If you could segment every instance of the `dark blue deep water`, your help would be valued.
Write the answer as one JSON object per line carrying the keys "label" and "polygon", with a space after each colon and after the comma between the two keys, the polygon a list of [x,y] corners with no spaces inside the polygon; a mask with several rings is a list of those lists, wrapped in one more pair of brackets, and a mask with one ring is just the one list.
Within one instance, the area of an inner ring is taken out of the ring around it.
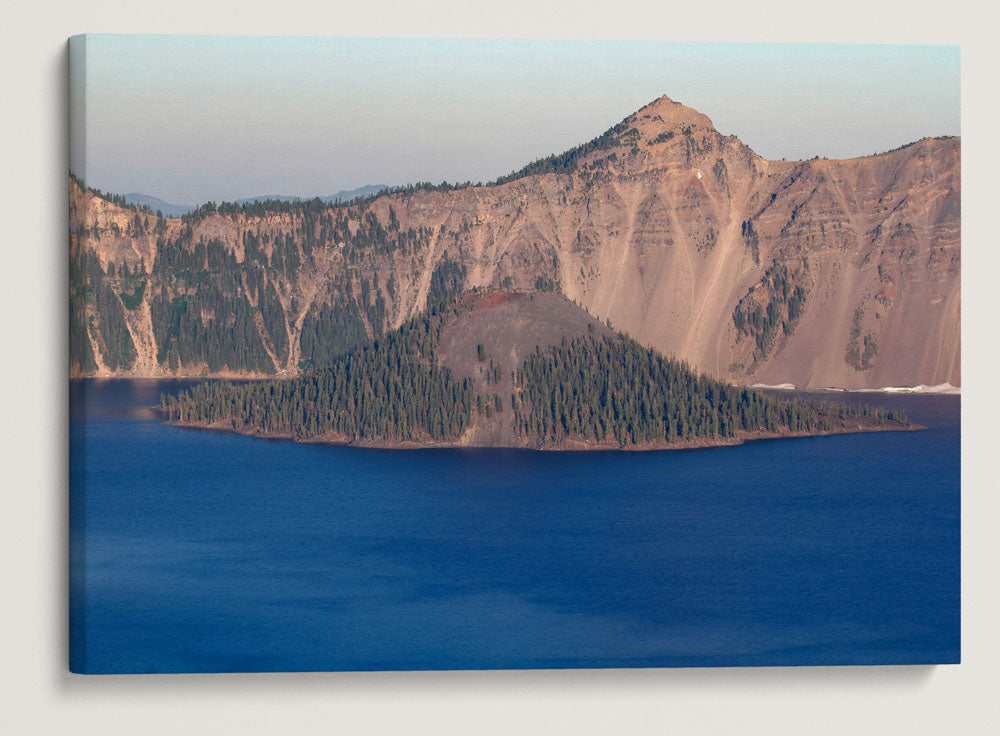
{"label": "dark blue deep water", "polygon": [[86,380],[71,385],[71,669],[81,673],[242,671],[933,663],[959,662],[959,399],[945,396],[835,395],[831,398],[901,407],[930,430],[755,442],[737,447],[649,453],[542,453],[506,450],[385,451],[303,444],[164,426],[148,408],[179,382]]}

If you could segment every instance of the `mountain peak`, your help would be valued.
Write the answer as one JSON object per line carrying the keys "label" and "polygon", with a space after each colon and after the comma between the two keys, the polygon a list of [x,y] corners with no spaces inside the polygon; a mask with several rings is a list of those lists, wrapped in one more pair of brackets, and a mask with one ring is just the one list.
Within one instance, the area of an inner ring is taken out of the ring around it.
{"label": "mountain peak", "polygon": [[693,129],[699,128],[709,130],[714,130],[713,124],[707,116],[668,97],[663,95],[638,110],[633,117],[638,124],[647,123],[649,127],[656,127],[665,130],[676,128],[684,128],[689,126]]}

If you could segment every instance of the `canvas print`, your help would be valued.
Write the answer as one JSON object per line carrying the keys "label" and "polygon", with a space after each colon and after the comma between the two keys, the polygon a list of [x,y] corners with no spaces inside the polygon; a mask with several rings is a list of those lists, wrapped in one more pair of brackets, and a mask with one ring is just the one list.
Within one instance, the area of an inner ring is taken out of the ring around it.
{"label": "canvas print", "polygon": [[960,53],[957,47],[917,46],[84,35],[70,39],[69,285],[70,465],[70,670],[80,673],[125,673],[892,664],[943,664],[960,662]]}

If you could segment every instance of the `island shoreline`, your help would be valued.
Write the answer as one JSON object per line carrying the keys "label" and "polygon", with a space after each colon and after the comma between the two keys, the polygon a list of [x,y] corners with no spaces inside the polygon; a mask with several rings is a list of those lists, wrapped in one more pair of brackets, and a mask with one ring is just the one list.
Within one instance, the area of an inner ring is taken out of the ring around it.
{"label": "island shoreline", "polygon": [[367,439],[359,439],[326,436],[297,439],[291,433],[251,431],[243,431],[227,426],[227,422],[201,423],[166,421],[167,425],[185,429],[195,429],[232,434],[260,439],[272,439],[289,441],[300,444],[317,444],[368,449],[395,450],[456,449],[511,449],[541,452],[643,452],[706,449],[720,447],[736,447],[747,443],[760,441],[888,432],[925,431],[928,427],[917,424],[893,426],[867,426],[860,425],[819,432],[743,432],[735,438],[702,438],[672,442],[648,442],[624,447],[610,442],[600,443],[583,440],[570,440],[559,443],[528,443],[516,445],[496,445],[465,443],[461,441],[438,442],[430,441],[425,442]]}

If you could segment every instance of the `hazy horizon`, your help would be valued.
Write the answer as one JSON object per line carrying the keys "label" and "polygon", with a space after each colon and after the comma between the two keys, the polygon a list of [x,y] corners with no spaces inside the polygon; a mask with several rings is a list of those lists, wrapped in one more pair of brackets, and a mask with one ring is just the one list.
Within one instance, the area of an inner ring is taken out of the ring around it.
{"label": "hazy horizon", "polygon": [[[114,193],[140,192],[178,205],[237,199],[273,193],[304,197],[323,196],[372,184],[400,185],[420,181],[490,181],[539,158],[590,140],[644,105],[664,94],[707,115],[722,133],[734,135],[768,159],[847,158],[889,150],[925,136],[960,135],[960,54],[958,46],[387,39],[217,36],[86,35],[86,78],[70,76],[70,103],[73,139],[87,141],[72,150],[70,168],[90,185]],[[80,63],[83,48],[71,43],[71,63]],[[85,104],[86,130],[78,123]]]}

